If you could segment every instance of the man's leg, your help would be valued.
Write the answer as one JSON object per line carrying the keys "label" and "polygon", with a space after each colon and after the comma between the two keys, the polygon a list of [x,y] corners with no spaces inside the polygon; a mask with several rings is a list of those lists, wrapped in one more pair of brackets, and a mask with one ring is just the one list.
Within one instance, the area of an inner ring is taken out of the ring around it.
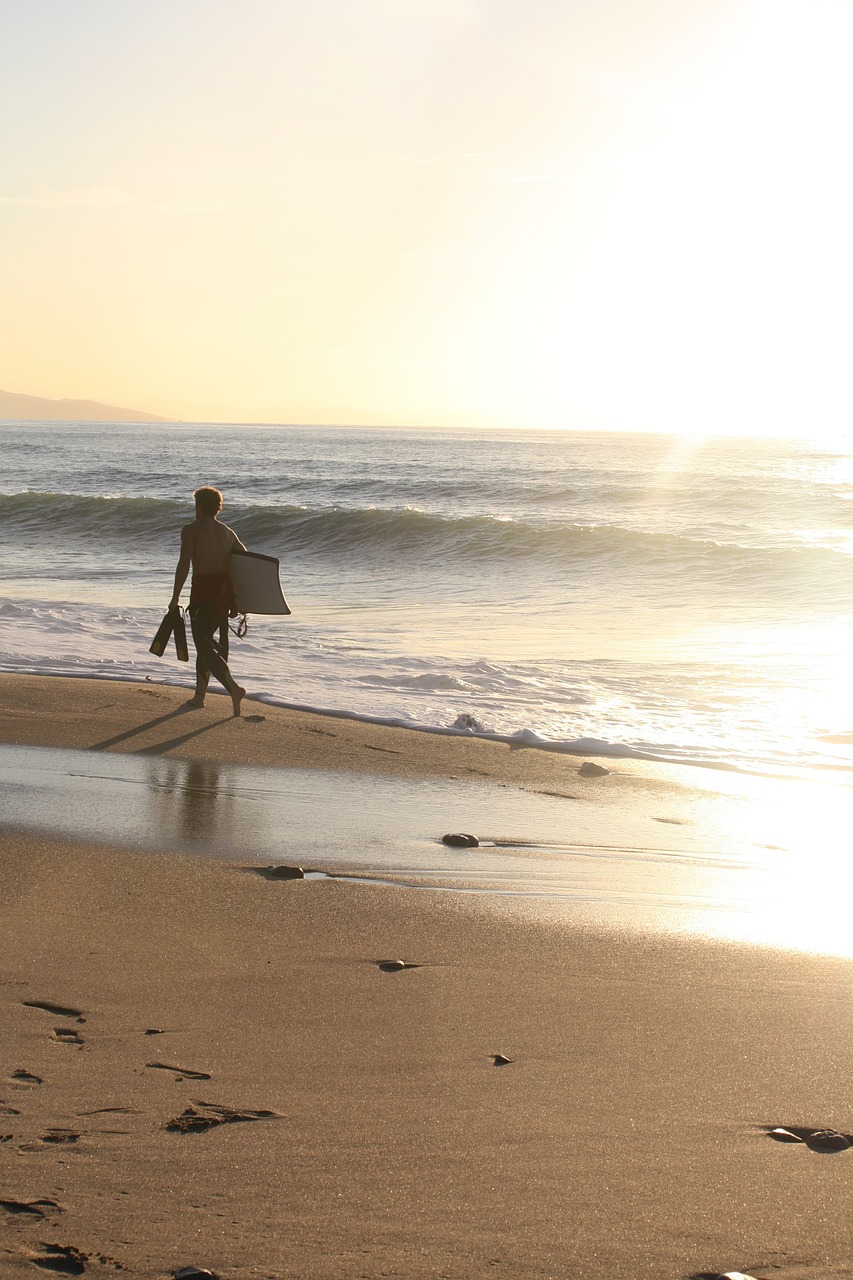
{"label": "man's leg", "polygon": [[200,617],[200,611],[203,606],[196,605],[189,610],[191,629],[193,639],[196,650],[196,687],[194,697],[188,701],[188,705],[199,708],[203,707],[211,673],[206,664],[207,644],[207,638],[203,629]]}
{"label": "man's leg", "polygon": [[223,620],[211,602],[206,601],[191,610],[191,628],[197,651],[197,685],[194,705],[202,705],[211,673],[224,686],[231,697],[234,716],[239,716],[241,703],[246,691],[236,684],[216,642],[213,637]]}

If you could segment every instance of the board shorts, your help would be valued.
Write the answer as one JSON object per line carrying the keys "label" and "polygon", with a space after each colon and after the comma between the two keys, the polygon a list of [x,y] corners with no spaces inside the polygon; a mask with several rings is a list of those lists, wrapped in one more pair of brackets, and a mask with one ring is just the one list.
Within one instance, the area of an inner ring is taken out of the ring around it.
{"label": "board shorts", "polygon": [[212,605],[220,617],[237,616],[236,601],[232,582],[228,573],[210,573],[208,574],[194,574],[192,580],[189,605],[190,613],[200,605],[208,603]]}

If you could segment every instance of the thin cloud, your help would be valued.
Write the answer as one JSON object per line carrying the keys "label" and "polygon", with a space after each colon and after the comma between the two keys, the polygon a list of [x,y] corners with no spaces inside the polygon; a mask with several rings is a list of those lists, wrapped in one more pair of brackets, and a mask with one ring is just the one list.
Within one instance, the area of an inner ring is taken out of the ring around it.
{"label": "thin cloud", "polygon": [[97,188],[70,190],[62,190],[43,188],[35,195],[20,196],[10,195],[0,195],[0,203],[8,205],[18,205],[37,208],[92,208],[113,207],[133,204],[132,197],[126,192],[118,188],[101,187]]}
{"label": "thin cloud", "polygon": [[235,209],[237,205],[215,202],[177,199],[172,201],[146,201],[123,189],[107,187],[71,190],[62,190],[43,188],[35,195],[0,195],[0,205],[47,209],[89,209],[132,208],[163,212],[190,213],[219,213]]}
{"label": "thin cloud", "polygon": [[513,184],[523,184],[552,183],[560,181],[559,175],[550,174],[524,174],[522,175],[506,175],[506,180]]}

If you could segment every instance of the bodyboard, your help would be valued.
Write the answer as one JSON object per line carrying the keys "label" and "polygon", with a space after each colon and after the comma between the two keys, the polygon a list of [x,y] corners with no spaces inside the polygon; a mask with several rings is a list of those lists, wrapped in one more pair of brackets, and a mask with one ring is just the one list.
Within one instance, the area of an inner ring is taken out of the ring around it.
{"label": "bodyboard", "polygon": [[233,584],[238,611],[245,614],[268,614],[287,615],[291,613],[281,589],[279,574],[279,560],[273,557],[252,552],[238,552],[234,551],[229,559],[229,573]]}

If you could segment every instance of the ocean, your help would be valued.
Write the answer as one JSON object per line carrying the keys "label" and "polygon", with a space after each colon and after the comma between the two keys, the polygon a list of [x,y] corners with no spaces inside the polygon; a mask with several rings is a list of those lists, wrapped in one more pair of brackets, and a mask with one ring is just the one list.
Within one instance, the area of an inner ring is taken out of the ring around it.
{"label": "ocean", "polygon": [[443,732],[485,734],[572,753],[644,757],[754,772],[822,775],[853,783],[853,455],[802,441],[561,432],[24,422],[0,424],[0,670],[193,685],[191,667],[147,652],[171,593],[181,526],[193,517],[192,489],[210,482],[226,495],[222,517],[251,549],[278,557],[291,618],[252,617],[247,638],[232,641],[232,669],[252,698]]}

